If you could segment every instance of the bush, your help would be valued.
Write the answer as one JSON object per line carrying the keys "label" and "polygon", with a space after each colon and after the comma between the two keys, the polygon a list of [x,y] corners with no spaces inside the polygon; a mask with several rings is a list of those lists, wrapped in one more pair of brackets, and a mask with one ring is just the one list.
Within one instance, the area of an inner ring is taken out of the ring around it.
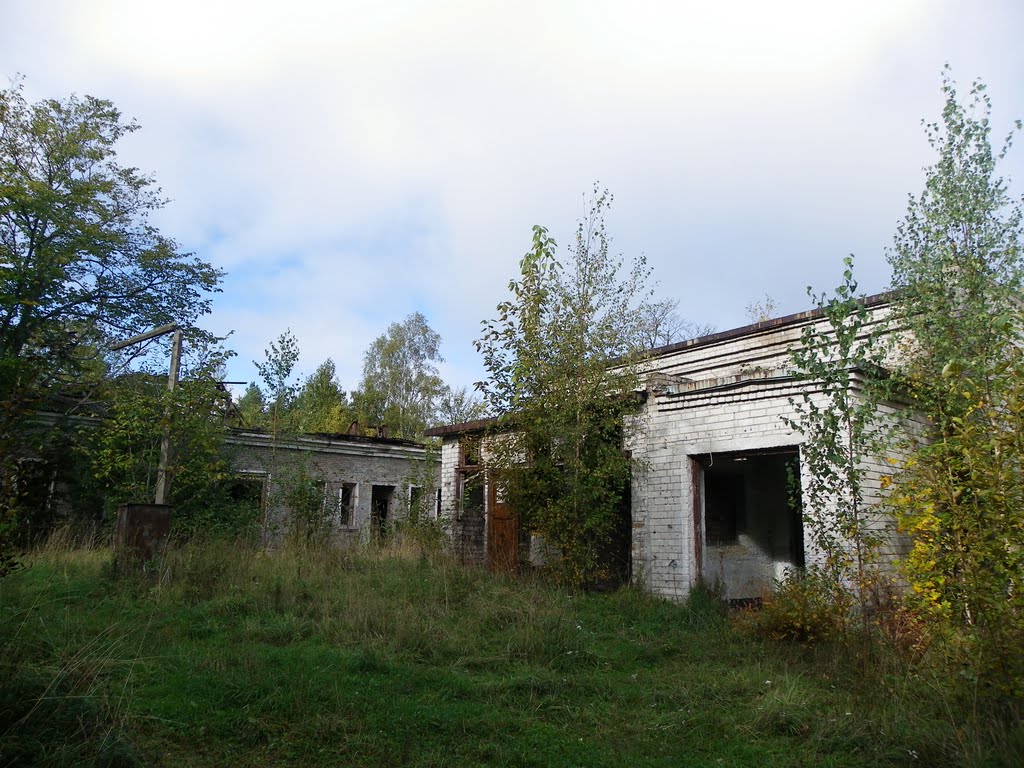
{"label": "bush", "polygon": [[847,632],[853,600],[849,592],[837,586],[830,576],[816,569],[789,573],[784,580],[777,582],[775,590],[763,598],[760,605],[744,608],[736,614],[735,621],[740,628],[756,636],[774,640],[785,640],[811,643],[842,638]]}

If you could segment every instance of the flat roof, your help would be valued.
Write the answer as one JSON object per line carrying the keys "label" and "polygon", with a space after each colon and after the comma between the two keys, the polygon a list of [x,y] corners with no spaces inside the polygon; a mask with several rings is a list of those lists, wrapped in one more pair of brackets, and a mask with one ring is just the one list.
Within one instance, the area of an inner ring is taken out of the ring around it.
{"label": "flat roof", "polygon": [[[640,360],[650,360],[685,350],[715,344],[817,319],[825,315],[823,310],[819,308],[770,319],[732,329],[658,347],[646,351],[640,356]],[[442,437],[456,434],[481,432],[498,423],[498,417],[492,417],[461,423],[438,426],[426,430],[424,435],[432,437]],[[894,292],[885,292],[859,298],[859,302],[866,307],[882,306],[891,302],[894,296]]]}

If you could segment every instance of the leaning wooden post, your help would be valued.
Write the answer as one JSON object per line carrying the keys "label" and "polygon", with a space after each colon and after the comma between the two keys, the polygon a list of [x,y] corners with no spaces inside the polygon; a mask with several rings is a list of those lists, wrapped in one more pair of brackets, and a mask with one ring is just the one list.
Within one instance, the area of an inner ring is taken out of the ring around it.
{"label": "leaning wooden post", "polygon": [[[126,568],[133,568],[144,564],[162,552],[168,538],[170,523],[170,509],[167,504],[171,476],[170,467],[172,452],[170,440],[170,418],[173,411],[167,410],[162,437],[154,504],[121,504],[118,508],[115,539],[119,562]],[[182,342],[182,330],[174,323],[153,329],[111,346],[111,350],[115,351],[173,331],[173,336],[168,384],[168,390],[173,393],[178,380]]]}
{"label": "leaning wooden post", "polygon": [[[170,492],[172,449],[170,438],[170,410],[166,415],[165,423],[161,439],[160,453],[155,494],[155,504],[164,505],[168,503]],[[173,394],[178,380],[182,339],[182,333],[180,328],[175,328],[173,335],[168,383],[168,391]]]}

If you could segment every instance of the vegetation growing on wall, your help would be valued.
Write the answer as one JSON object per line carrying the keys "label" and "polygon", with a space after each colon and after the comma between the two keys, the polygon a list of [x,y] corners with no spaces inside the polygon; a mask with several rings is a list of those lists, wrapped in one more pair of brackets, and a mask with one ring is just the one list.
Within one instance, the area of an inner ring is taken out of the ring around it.
{"label": "vegetation growing on wall", "polygon": [[843,280],[832,297],[811,295],[825,322],[804,327],[800,343],[791,350],[791,361],[796,378],[804,383],[800,398],[789,398],[796,415],[784,421],[805,440],[801,445],[803,514],[804,531],[819,558],[808,563],[808,584],[824,586],[841,616],[857,603],[866,636],[869,601],[877,594],[879,548],[888,532],[884,512],[869,491],[870,462],[882,459],[893,431],[880,411],[883,355],[879,328],[858,296],[852,257],[846,258]]}
{"label": "vegetation growing on wall", "polygon": [[639,381],[630,357],[640,346],[639,327],[633,318],[636,305],[643,299],[648,271],[642,257],[635,260],[623,275],[623,258],[613,255],[603,219],[613,199],[606,191],[596,190],[587,218],[579,223],[567,260],[558,259],[555,241],[543,227],[534,227],[533,246],[520,263],[520,278],[509,283],[511,298],[497,305],[498,317],[484,323],[484,336],[476,343],[489,377],[479,385],[490,407],[500,415],[501,438],[491,442],[488,459],[490,473],[528,530],[538,534],[560,554],[559,573],[569,584],[582,585],[602,575],[600,553],[618,524],[633,465],[623,446],[625,417],[637,408],[634,393]]}

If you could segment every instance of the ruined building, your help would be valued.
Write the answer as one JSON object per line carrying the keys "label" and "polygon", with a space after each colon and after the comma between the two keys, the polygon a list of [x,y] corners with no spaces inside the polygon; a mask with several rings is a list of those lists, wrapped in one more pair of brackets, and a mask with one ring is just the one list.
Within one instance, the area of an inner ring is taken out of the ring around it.
{"label": "ruined building", "polygon": [[[728,599],[758,598],[787,570],[821,558],[803,528],[800,479],[808,472],[801,462],[801,436],[788,427],[783,418],[795,416],[792,401],[814,385],[794,378],[788,352],[808,325],[825,323],[821,313],[813,310],[655,349],[644,362],[643,404],[628,446],[636,463],[629,503],[623,505],[622,541],[618,542],[629,578],[650,592],[683,599],[700,580],[717,585]],[[463,560],[503,570],[536,560],[543,548],[520,524],[488,480],[486,464],[480,454],[479,441],[495,423],[487,420],[435,428],[427,433],[442,438],[440,514],[451,523],[454,547]],[[881,493],[884,456],[868,467],[867,494]],[[895,557],[906,544],[887,528],[883,559]],[[876,323],[889,310],[884,296],[865,300]],[[898,416],[901,407],[893,404],[889,412]]]}

